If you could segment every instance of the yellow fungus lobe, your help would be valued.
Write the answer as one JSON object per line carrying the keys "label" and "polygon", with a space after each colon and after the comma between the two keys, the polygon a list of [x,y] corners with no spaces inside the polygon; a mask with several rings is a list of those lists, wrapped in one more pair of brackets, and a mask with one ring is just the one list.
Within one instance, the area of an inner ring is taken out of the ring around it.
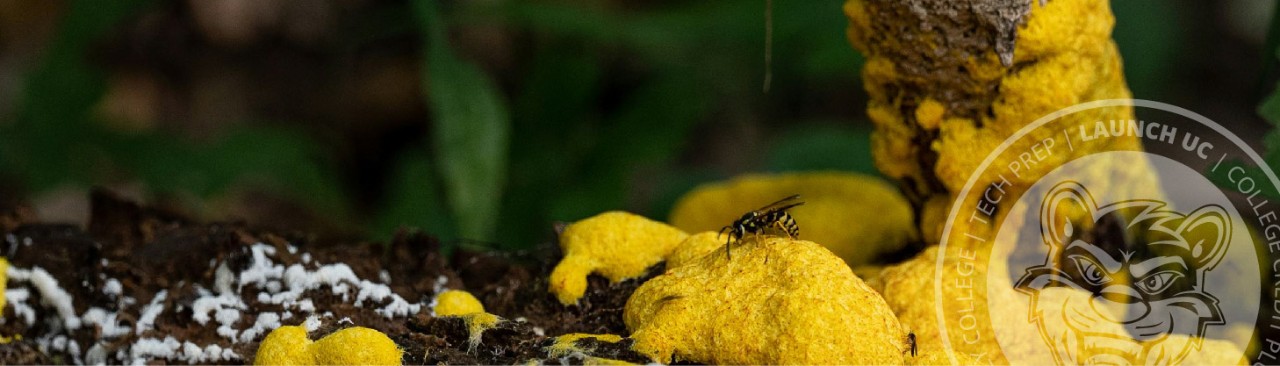
{"label": "yellow fungus lobe", "polygon": [[[940,224],[945,218],[945,203],[969,198],[955,197],[991,152],[1023,127],[1048,114],[1084,102],[1132,97],[1124,82],[1120,54],[1110,35],[1115,21],[1106,0],[1025,1],[1029,15],[1018,24],[1016,35],[1013,53],[1001,53],[984,40],[994,34],[990,26],[972,17],[958,23],[955,12],[941,10],[948,2],[929,5],[907,1],[847,0],[844,9],[850,23],[847,34],[853,46],[867,58],[861,74],[869,97],[867,115],[876,128],[871,141],[874,162],[884,175],[900,181],[915,205],[926,209],[918,215],[926,242],[940,241]],[[984,187],[1008,178],[1005,190],[1017,193],[1068,161],[1102,151],[1141,150],[1141,140],[1135,136],[1120,136],[1076,145],[1053,154],[1013,176],[991,169],[975,177],[974,187]],[[1010,143],[1008,151],[1027,151],[1042,141],[1056,138],[1064,131],[1095,125],[1095,121],[1134,120],[1132,107],[1112,106],[1062,116]],[[989,161],[992,167],[1006,167],[1015,159],[1006,154]],[[996,211],[1004,214],[1016,200],[1005,200]],[[963,227],[952,232],[984,233]],[[1143,166],[1129,166],[1123,170],[1145,171]],[[921,22],[939,25],[935,27],[918,27]]]}
{"label": "yellow fungus lobe", "polygon": [[402,352],[391,339],[379,331],[362,327],[352,327],[337,331],[313,343],[309,348],[313,350],[317,364],[322,365],[401,365]]}
{"label": "yellow fungus lobe", "polygon": [[1,335],[0,336],[0,344],[6,344],[10,343],[14,341],[21,341],[23,338],[21,334],[16,334],[10,337]]}
{"label": "yellow fungus lobe", "polygon": [[[881,254],[898,250],[918,236],[911,207],[895,186],[875,177],[850,173],[818,172],[806,173],[767,175],[748,175],[726,182],[704,185],[685,195],[676,204],[670,217],[671,224],[690,233],[719,230],[748,212],[787,196],[798,194],[805,204],[788,210],[799,226],[799,238],[822,244],[852,266],[866,264]],[[721,246],[727,238],[720,237]]]}
{"label": "yellow fungus lobe", "polygon": [[939,102],[931,98],[925,98],[915,110],[915,117],[920,126],[926,130],[936,130],[941,123],[945,112],[945,107]]}
{"label": "yellow fungus lobe", "polygon": [[694,262],[703,256],[708,254],[717,252],[724,256],[724,246],[727,239],[726,234],[712,231],[701,232],[690,236],[679,244],[676,249],[667,257],[666,264],[667,268],[670,269]]}
{"label": "yellow fungus lobe", "polygon": [[7,287],[7,271],[9,264],[5,257],[0,257],[0,313],[2,313],[4,308],[6,304],[5,291]]}
{"label": "yellow fungus lobe", "polygon": [[584,295],[587,287],[587,275],[594,273],[599,274],[615,282],[643,275],[647,268],[662,261],[677,245],[687,237],[686,233],[671,226],[629,213],[615,211],[600,214],[571,224],[560,234],[559,241],[565,256],[551,273],[549,290],[565,305],[574,304]]}
{"label": "yellow fungus lobe", "polygon": [[391,339],[379,331],[363,327],[353,327],[340,330],[314,342],[309,339],[306,330],[299,326],[283,326],[271,332],[260,345],[254,363],[260,365],[401,365],[402,352]]}
{"label": "yellow fungus lobe", "polygon": [[722,255],[707,255],[647,281],[629,298],[624,311],[624,320],[635,342],[632,348],[656,362],[669,362],[674,359],[702,363],[731,364],[902,364],[906,333],[882,298],[853,274],[841,259],[816,243],[773,236],[749,236],[735,249],[731,260]]}
{"label": "yellow fungus lobe", "polygon": [[480,344],[483,333],[503,321],[501,317],[486,312],[481,302],[468,292],[460,290],[448,290],[439,294],[436,299],[436,305],[434,309],[435,315],[441,317],[457,317],[463,319],[468,331],[468,346],[473,349]]}
{"label": "yellow fungus lobe", "polygon": [[484,312],[478,312],[460,315],[465,321],[469,334],[468,343],[469,347],[473,349],[481,343],[483,332],[494,327],[502,321],[502,318],[496,315]]}
{"label": "yellow fungus lobe", "polygon": [[591,356],[596,350],[591,347],[580,347],[575,343],[580,340],[590,338],[601,342],[616,343],[622,340],[621,336],[610,334],[601,334],[571,333],[554,338],[552,345],[548,346],[544,349],[550,358],[557,358],[569,356],[576,354],[582,355],[584,365],[631,365],[634,363],[613,359]]}
{"label": "yellow fungus lobe", "polygon": [[588,353],[594,350],[579,348],[575,343],[581,339],[592,338],[601,341],[611,343],[616,343],[622,340],[621,336],[610,334],[571,333],[554,338],[553,344],[545,348],[548,353],[549,357],[556,358],[566,356],[575,352]]}
{"label": "yellow fungus lobe", "polygon": [[461,315],[473,313],[480,313],[486,311],[480,301],[467,291],[457,290],[448,290],[439,294],[436,299],[436,304],[434,310],[436,316],[442,316]]}
{"label": "yellow fungus lobe", "polygon": [[314,365],[315,361],[309,347],[312,343],[303,327],[297,326],[281,326],[267,335],[260,345],[254,361],[255,365]]}

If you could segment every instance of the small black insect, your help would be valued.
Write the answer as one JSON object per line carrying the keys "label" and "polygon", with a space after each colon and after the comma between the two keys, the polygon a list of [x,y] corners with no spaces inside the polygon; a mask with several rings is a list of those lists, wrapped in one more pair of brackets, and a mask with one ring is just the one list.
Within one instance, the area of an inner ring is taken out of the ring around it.
{"label": "small black insect", "polygon": [[748,212],[728,226],[723,227],[720,231],[723,235],[726,231],[730,234],[726,241],[726,256],[731,259],[730,244],[732,240],[740,240],[745,234],[763,234],[767,229],[775,228],[792,238],[799,237],[799,229],[794,219],[786,210],[804,204],[803,200],[798,202],[799,194],[787,197],[756,210]]}
{"label": "small black insect", "polygon": [[911,356],[915,357],[917,353],[917,347],[916,336],[914,332],[910,331],[908,335],[908,342],[910,350]]}

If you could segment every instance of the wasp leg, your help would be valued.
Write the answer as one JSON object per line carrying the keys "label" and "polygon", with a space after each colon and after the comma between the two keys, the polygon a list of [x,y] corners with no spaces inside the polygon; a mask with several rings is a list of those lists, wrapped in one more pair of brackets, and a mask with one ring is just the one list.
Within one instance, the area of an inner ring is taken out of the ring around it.
{"label": "wasp leg", "polygon": [[[732,231],[729,236],[726,238],[726,242],[725,246],[726,250],[726,258],[731,261],[730,244],[732,237]],[[723,234],[727,230],[732,230],[732,228],[728,226],[724,227],[718,232],[717,237]]]}
{"label": "wasp leg", "polygon": [[731,260],[731,255],[730,251],[731,245],[731,239],[727,239],[726,242],[725,246],[726,250],[726,256],[727,260]]}
{"label": "wasp leg", "polygon": [[774,221],[770,224],[780,232],[785,234],[789,239],[795,239],[795,237],[784,222],[780,221]]}

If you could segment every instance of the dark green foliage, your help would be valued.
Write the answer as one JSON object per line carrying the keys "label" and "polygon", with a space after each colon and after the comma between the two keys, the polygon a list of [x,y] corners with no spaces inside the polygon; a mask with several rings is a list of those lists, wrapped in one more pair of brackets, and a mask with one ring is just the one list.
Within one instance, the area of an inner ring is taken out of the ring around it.
{"label": "dark green foliage", "polygon": [[[212,139],[197,142],[159,132],[129,133],[109,129],[93,112],[105,92],[108,74],[87,57],[115,29],[160,6],[147,1],[72,1],[55,40],[37,69],[26,76],[14,122],[0,124],[0,171],[36,193],[68,185],[83,187],[108,181],[137,180],[157,194],[186,193],[206,199],[246,185],[309,204],[320,216],[370,228],[371,237],[389,238],[399,226],[418,227],[451,243],[464,239],[499,243],[500,248],[525,248],[548,238],[552,221],[573,221],[605,210],[626,209],[661,220],[678,197],[697,185],[748,171],[835,169],[871,172],[865,126],[858,126],[863,103],[856,93],[861,60],[846,42],[842,0],[774,1],[773,88],[762,94],[765,1],[688,1],[623,9],[537,1],[489,2],[412,0],[407,4],[376,7],[376,11],[343,19],[340,35],[328,46],[349,51],[374,41],[409,36],[420,39],[421,71],[429,129],[421,142],[401,150],[388,165],[378,202],[357,202],[334,151],[298,121],[280,121],[271,128],[244,122]],[[452,39],[459,29],[491,25],[520,36],[519,63],[507,74],[490,74]],[[728,147],[732,165],[704,157],[710,145]],[[365,207],[373,212],[351,215],[352,207]]]}

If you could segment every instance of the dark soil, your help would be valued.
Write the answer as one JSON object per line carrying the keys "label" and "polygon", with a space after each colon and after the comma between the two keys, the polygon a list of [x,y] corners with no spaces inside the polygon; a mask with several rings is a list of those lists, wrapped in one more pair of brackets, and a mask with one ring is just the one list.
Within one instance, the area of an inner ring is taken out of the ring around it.
{"label": "dark soil", "polygon": [[[36,321],[30,325],[18,318],[13,306],[5,306],[0,336],[22,336],[0,349],[0,364],[71,363],[83,360],[87,349],[99,341],[107,351],[106,363],[129,362],[127,351],[139,338],[163,339],[169,337],[203,346],[214,344],[231,349],[242,358],[221,362],[250,363],[266,331],[243,343],[232,342],[217,333],[218,323],[199,324],[192,318],[193,301],[215,285],[215,263],[223,263],[237,273],[253,263],[252,245],[262,243],[276,248],[275,263],[286,267],[303,262],[302,254],[309,253],[312,263],[346,263],[360,279],[385,279],[393,292],[412,303],[427,303],[441,288],[439,278],[445,278],[443,288],[467,290],[478,297],[489,312],[506,319],[497,326],[482,333],[481,344],[473,349],[467,345],[468,330],[460,317],[433,317],[428,306],[410,316],[388,318],[375,312],[373,307],[360,307],[326,289],[306,291],[306,297],[314,301],[316,311],[282,320],[281,325],[299,325],[310,315],[322,315],[322,325],[309,335],[314,339],[351,325],[382,330],[404,350],[404,364],[512,364],[538,360],[548,363],[582,363],[582,354],[550,361],[544,349],[552,337],[573,332],[628,334],[621,315],[627,298],[642,281],[633,280],[612,284],[600,277],[590,277],[588,293],[577,306],[563,306],[547,292],[546,277],[560,253],[555,243],[546,243],[531,252],[495,253],[461,250],[445,255],[440,241],[423,233],[402,229],[390,243],[328,241],[302,234],[265,231],[244,223],[198,223],[172,213],[140,206],[101,191],[93,193],[91,220],[87,231],[74,226],[40,223],[22,206],[0,207],[0,236],[6,237],[2,252],[14,268],[43,268],[72,296],[76,315],[98,307],[118,314],[118,322],[131,328],[122,336],[104,337],[102,328],[89,324],[74,331],[64,330],[53,308],[41,305],[40,293],[32,289],[26,303],[36,310]],[[593,356],[649,363],[646,358],[629,350],[630,339],[614,344],[584,338],[578,343]],[[254,291],[243,291],[241,296],[246,306],[235,325],[250,327],[262,313],[283,313],[282,305],[259,302]],[[135,334],[132,328],[142,310],[162,291],[166,291],[163,310],[151,329]],[[120,282],[123,296],[114,296],[103,293],[109,278]],[[75,352],[54,345],[59,335],[78,344]],[[151,359],[148,363],[185,363],[176,359]],[[661,264],[650,270],[646,278],[662,272]]]}

